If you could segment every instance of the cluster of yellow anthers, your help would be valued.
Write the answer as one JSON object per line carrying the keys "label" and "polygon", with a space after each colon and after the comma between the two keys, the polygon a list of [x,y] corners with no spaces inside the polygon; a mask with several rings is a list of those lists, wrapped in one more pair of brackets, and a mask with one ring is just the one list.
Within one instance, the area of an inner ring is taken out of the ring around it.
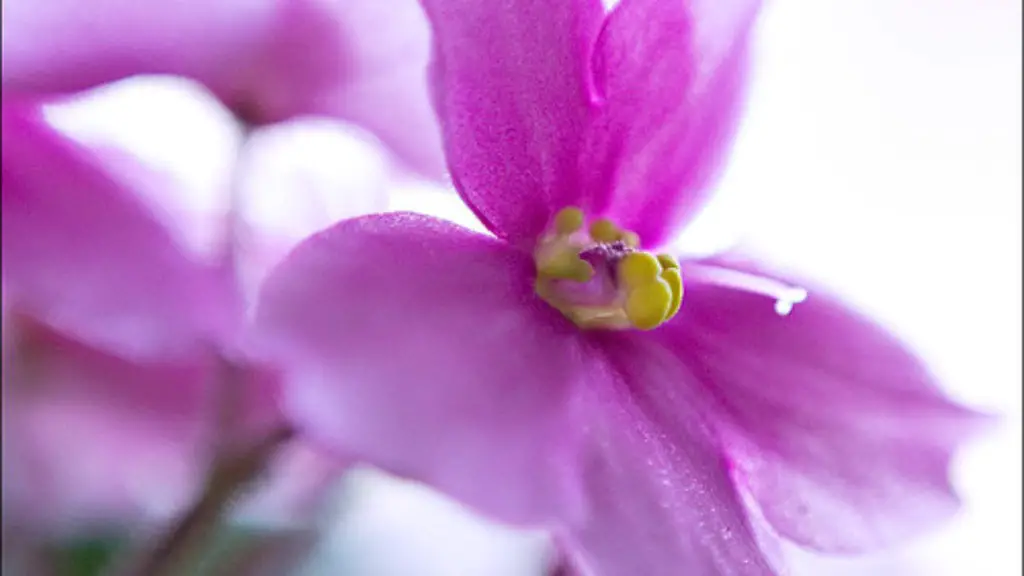
{"label": "cluster of yellow anthers", "polygon": [[[534,254],[537,270],[536,290],[539,295],[582,328],[625,329],[651,330],[672,318],[679,311],[682,295],[682,284],[678,261],[667,253],[657,255],[639,250],[640,239],[634,232],[621,229],[608,219],[596,219],[584,230],[584,213],[577,207],[568,207],[559,211],[555,217],[552,228],[540,240]],[[561,281],[584,283],[592,280],[595,272],[592,266],[579,256],[586,250],[601,246],[618,247],[622,253],[615,257],[615,297],[609,302],[596,305],[573,302],[559,291],[555,283]]]}

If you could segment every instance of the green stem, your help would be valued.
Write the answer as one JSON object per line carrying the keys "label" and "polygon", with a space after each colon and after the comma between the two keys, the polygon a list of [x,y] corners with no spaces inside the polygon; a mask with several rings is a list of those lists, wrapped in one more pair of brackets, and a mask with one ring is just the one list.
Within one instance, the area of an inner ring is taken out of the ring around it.
{"label": "green stem", "polygon": [[114,572],[126,576],[182,576],[188,574],[190,566],[218,526],[225,512],[233,502],[261,473],[276,450],[294,436],[292,428],[281,428],[273,432],[261,441],[234,457],[218,459],[208,476],[203,493],[190,509],[172,525],[142,559],[125,570]]}

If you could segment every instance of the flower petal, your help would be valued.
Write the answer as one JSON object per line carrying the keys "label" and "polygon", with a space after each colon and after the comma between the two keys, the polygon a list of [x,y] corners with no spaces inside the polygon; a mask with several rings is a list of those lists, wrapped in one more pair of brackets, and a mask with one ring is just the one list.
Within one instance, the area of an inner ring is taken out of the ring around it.
{"label": "flower petal", "polygon": [[657,334],[661,341],[684,361],[702,381],[729,443],[738,478],[746,484],[776,532],[803,545],[831,552],[865,551],[898,541],[934,524],[954,510],[959,502],[948,479],[948,464],[954,451],[985,419],[944,396],[920,361],[893,336],[825,291],[811,290],[805,302],[798,303],[787,316],[776,312],[776,300],[754,291],[737,288],[722,271],[731,268],[769,278],[779,278],[750,263],[722,258],[682,264],[686,292],[680,314]]}
{"label": "flower petal", "polygon": [[176,513],[198,486],[205,461],[199,451],[206,432],[202,419],[208,382],[202,365],[192,361],[181,363],[137,364],[84,345],[44,327],[18,319],[16,354],[4,365],[5,427],[3,459],[5,516],[39,529],[76,530],[96,523],[147,520]]}
{"label": "flower petal", "polygon": [[228,303],[231,296],[215,271],[197,264],[181,251],[169,233],[133,192],[112,176],[92,154],[59,135],[30,110],[4,102],[3,115],[2,204],[3,276],[9,304],[71,335],[120,354],[145,357],[194,352],[211,338],[226,337],[232,326]]}
{"label": "flower petal", "polygon": [[693,387],[683,383],[690,378],[676,359],[640,338],[617,335],[604,338],[602,344],[608,359],[603,376],[592,378],[585,393],[583,415],[586,419],[592,449],[585,473],[590,516],[582,526],[570,532],[563,542],[576,574],[599,576],[676,576],[680,574],[746,576],[775,574],[760,549],[727,468],[727,464]]}
{"label": "flower petal", "polygon": [[586,61],[604,11],[598,0],[524,0],[497,2],[470,0],[424,0],[424,6],[433,27],[435,43],[434,75],[435,103],[441,120],[450,171],[461,195],[493,233],[514,243],[531,242],[557,210],[569,205],[591,208],[587,190],[580,187],[579,168],[580,136],[591,116]]}
{"label": "flower petal", "polygon": [[627,228],[637,232],[646,245],[659,246],[696,214],[705,200],[735,132],[747,79],[747,56],[750,33],[761,2],[757,0],[622,0],[606,20],[593,55],[593,73],[596,90],[603,96],[602,113],[588,132],[584,164],[590,168],[583,186],[604,197],[609,216]]}
{"label": "flower petal", "polygon": [[[182,362],[140,363],[128,361],[85,345],[19,316],[15,322],[16,349],[13,362],[4,360],[4,406],[4,502],[17,521],[45,531],[88,529],[98,523],[128,524],[160,521],[180,512],[196,494],[214,454],[214,425],[210,386],[224,384],[210,377],[211,363],[199,357]],[[285,523],[310,516],[311,508],[339,472],[339,463],[295,442],[284,448],[271,464],[270,475],[235,507],[236,520],[264,525]],[[276,398],[280,382],[272,372],[253,369],[240,372],[244,389],[239,402],[239,432],[261,434],[281,420]],[[256,436],[238,439],[249,443]]]}
{"label": "flower petal", "polygon": [[563,317],[534,296],[532,259],[502,242],[436,219],[409,213],[393,213],[346,220],[302,243],[266,280],[257,311],[257,332],[288,372],[286,403],[293,420],[308,433],[340,453],[364,459],[391,472],[423,481],[486,513],[512,523],[534,523],[574,514],[577,494],[569,483],[574,445],[567,400],[584,361],[575,330]]}
{"label": "flower petal", "polygon": [[[302,115],[329,114],[367,126],[412,168],[434,177],[444,170],[437,128],[429,100],[426,78],[427,26],[414,0],[219,0],[215,4],[193,0],[139,4],[130,0],[12,0],[4,4],[3,81],[4,92],[69,93],[138,74],[171,74],[189,77],[206,85],[237,115],[252,124],[266,124]],[[381,34],[382,25],[390,34]]]}
{"label": "flower petal", "polygon": [[318,112],[353,122],[370,131],[411,168],[422,175],[435,180],[441,179],[447,172],[437,117],[429,97],[427,69],[430,52],[430,26],[417,0],[344,0],[337,6],[346,41],[348,72],[345,82],[339,84],[335,93],[321,99]]}

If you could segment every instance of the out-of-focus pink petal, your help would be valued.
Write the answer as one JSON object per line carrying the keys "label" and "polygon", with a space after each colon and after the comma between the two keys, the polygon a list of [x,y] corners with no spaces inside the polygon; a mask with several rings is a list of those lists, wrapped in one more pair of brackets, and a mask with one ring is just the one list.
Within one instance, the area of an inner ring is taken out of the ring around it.
{"label": "out-of-focus pink petal", "polygon": [[264,124],[306,114],[329,114],[365,125],[414,169],[432,177],[444,172],[438,130],[430,108],[425,72],[428,49],[427,26],[414,0],[222,0],[212,3],[191,0],[140,4],[129,0],[12,0],[4,5],[3,84],[5,92],[60,93],[76,91],[137,74],[172,74],[190,77],[205,84],[239,116],[250,123]]}
{"label": "out-of-focus pink petal", "polygon": [[273,526],[288,527],[297,522],[301,525],[306,525],[318,517],[330,491],[337,483],[348,463],[304,441],[297,440],[280,449],[279,453],[275,454],[268,466],[268,471],[256,491],[239,503],[236,512],[236,521],[263,527]]}
{"label": "out-of-focus pink petal", "polygon": [[527,0],[491,2],[472,0],[427,0],[423,3],[433,27],[435,44],[432,79],[450,170],[458,191],[492,232],[515,243],[531,242],[557,210],[569,204],[591,209],[590,191],[582,187],[579,172],[581,136],[591,116],[587,60],[604,11],[599,0]]}
{"label": "out-of-focus pink petal", "polygon": [[592,62],[595,88],[601,98],[601,113],[586,135],[584,186],[605,201],[609,216],[640,235],[645,245],[660,245],[697,213],[707,196],[735,131],[746,84],[749,36],[761,1],[753,0],[622,0],[609,16],[597,42]]}
{"label": "out-of-focus pink petal", "polygon": [[71,335],[120,354],[147,357],[193,352],[229,331],[232,320],[228,303],[230,296],[216,272],[191,260],[130,188],[115,179],[92,154],[59,135],[30,110],[4,103],[3,115],[2,198],[3,277],[10,305]]}
{"label": "out-of-focus pink petal", "polygon": [[531,258],[504,243],[440,220],[410,213],[393,213],[344,221],[299,245],[267,279],[258,304],[256,330],[287,369],[286,404],[292,419],[310,435],[341,453],[369,461],[393,473],[423,481],[488,514],[511,523],[535,523],[575,515],[579,501],[572,479],[574,439],[567,400],[585,361],[574,328],[561,315],[538,299],[533,292]]}
{"label": "out-of-focus pink petal", "polygon": [[319,113],[345,119],[369,130],[410,167],[422,175],[434,179],[440,178],[447,172],[438,121],[429,96],[427,77],[427,67],[430,53],[430,27],[417,0],[341,0],[336,8],[341,14],[340,21],[345,39],[346,63],[349,68],[347,81],[339,84],[336,92],[324,97],[317,109]]}
{"label": "out-of-focus pink petal", "polygon": [[[387,208],[393,173],[389,170],[386,160],[365,136],[338,122],[322,118],[302,118],[262,128],[254,132],[246,143],[238,158],[239,181],[244,229],[240,251],[242,263],[241,270],[247,288],[257,287],[267,272],[297,244],[312,234],[326,228],[343,219],[381,211]],[[345,158],[346,162],[338,163],[337,158]]]}
{"label": "out-of-focus pink petal", "polygon": [[[310,50],[311,61],[293,71],[275,70],[257,59],[286,28],[275,29],[288,13],[304,6],[309,10],[311,3],[305,0],[295,2],[232,0],[208,4],[190,1],[140,4],[124,0],[93,0],[87,3],[65,0],[10,1],[5,5],[3,49],[3,85],[5,92],[52,93],[73,92],[137,74],[175,74],[194,78],[206,84],[231,103],[247,88],[257,85],[269,72],[292,74],[300,87],[307,83],[308,68],[320,58],[319,50]],[[260,95],[267,108],[274,99],[279,105],[285,94]],[[311,33],[307,39],[322,48],[325,40]],[[277,89],[293,93],[292,86],[282,85]],[[336,64],[340,54],[330,54]],[[335,38],[326,43],[336,48]]]}
{"label": "out-of-focus pink petal", "polygon": [[747,486],[776,532],[801,544],[829,552],[865,551],[908,537],[942,519],[955,509],[959,502],[947,477],[950,458],[958,447],[986,419],[943,396],[932,376],[902,342],[825,291],[810,289],[806,301],[796,304],[787,316],[776,312],[776,301],[753,283],[745,290],[724,271],[730,268],[768,278],[781,278],[749,263],[731,257],[683,264],[685,294],[680,314],[654,336],[690,366],[713,404],[713,411],[727,439],[737,478]]}
{"label": "out-of-focus pink petal", "polygon": [[[302,439],[293,439],[274,453],[257,485],[234,508],[236,521],[263,526],[287,526],[295,522],[306,523],[315,517],[329,489],[349,464],[347,460],[325,452]],[[282,373],[254,359],[239,360],[230,370],[236,395],[234,425],[226,439],[231,448],[244,448],[285,426],[291,426],[282,413]]]}
{"label": "out-of-focus pink petal", "polygon": [[76,529],[94,523],[149,519],[175,513],[196,488],[209,454],[202,453],[207,380],[202,363],[166,364],[137,364],[94,349],[42,327],[19,321],[16,359],[4,366],[5,433],[3,454],[5,517],[38,529]]}
{"label": "out-of-focus pink petal", "polygon": [[677,359],[640,338],[613,335],[600,339],[608,362],[590,364],[596,373],[583,393],[581,416],[587,419],[590,453],[584,470],[590,516],[562,542],[575,573],[581,576],[660,576],[695,575],[766,576],[775,574],[758,545],[728,470],[728,465],[692,380]]}
{"label": "out-of-focus pink petal", "polygon": [[[198,358],[182,363],[134,363],[89,347],[18,316],[15,361],[4,365],[4,514],[18,524],[44,532],[75,531],[106,523],[117,525],[158,522],[182,511],[196,494],[214,455],[217,434],[211,387],[225,385],[212,370],[214,363]],[[314,507],[344,464],[296,441],[275,457],[264,480],[238,505],[237,520],[263,525],[287,523],[311,517]],[[249,433],[248,443],[281,422],[277,402],[279,381],[273,372],[248,366],[237,373],[239,431]]]}

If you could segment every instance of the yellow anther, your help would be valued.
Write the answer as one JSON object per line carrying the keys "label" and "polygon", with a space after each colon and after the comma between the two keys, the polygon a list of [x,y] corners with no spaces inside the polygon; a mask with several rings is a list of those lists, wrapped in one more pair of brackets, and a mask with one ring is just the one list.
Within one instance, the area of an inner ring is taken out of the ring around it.
{"label": "yellow anther", "polygon": [[564,252],[558,254],[542,263],[538,267],[538,272],[543,275],[552,278],[570,280],[578,282],[584,282],[588,281],[593,277],[594,271],[591,265],[579,258],[576,254],[569,252]]}
{"label": "yellow anther", "polygon": [[666,282],[660,279],[653,282],[637,288],[629,293],[624,306],[624,311],[630,323],[637,329],[648,330],[655,328],[665,320],[673,298],[672,290]]}
{"label": "yellow anther", "polygon": [[589,230],[591,238],[597,242],[602,243],[611,243],[620,240],[622,236],[622,231],[612,222],[605,218],[600,218],[591,223]]}
{"label": "yellow anther", "polygon": [[662,269],[657,258],[650,253],[642,252],[634,252],[627,255],[620,260],[617,267],[617,273],[619,282],[630,288],[642,286],[657,280]]}
{"label": "yellow anther", "polygon": [[680,309],[683,292],[683,287],[679,267],[674,268],[666,268],[661,274],[662,280],[670,287],[672,294],[672,299],[666,315],[665,320],[671,319]]}
{"label": "yellow anther", "polygon": [[635,232],[629,231],[625,231],[622,235],[622,239],[624,243],[628,246],[632,248],[639,248],[640,244],[640,238]]}
{"label": "yellow anther", "polygon": [[657,258],[662,268],[667,269],[673,268],[677,269],[679,268],[679,264],[676,258],[668,254],[659,254]]}
{"label": "yellow anther", "polygon": [[580,208],[572,207],[566,207],[559,211],[555,216],[554,223],[556,231],[561,235],[568,235],[574,233],[583,227],[584,215]]}

